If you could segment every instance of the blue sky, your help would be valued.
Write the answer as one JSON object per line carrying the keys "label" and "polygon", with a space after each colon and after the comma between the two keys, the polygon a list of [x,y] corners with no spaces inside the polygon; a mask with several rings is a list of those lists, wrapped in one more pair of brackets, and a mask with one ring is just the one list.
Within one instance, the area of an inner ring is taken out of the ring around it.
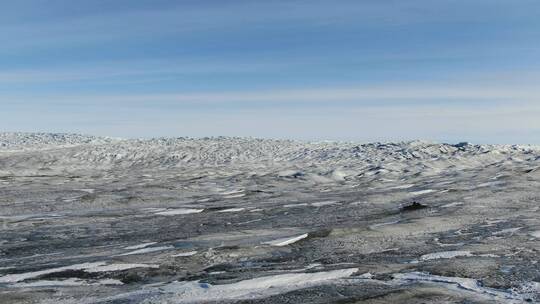
{"label": "blue sky", "polygon": [[19,0],[0,3],[0,130],[70,132],[127,137],[180,136],[244,136],[322,140],[386,141],[420,139],[451,142],[468,141],[483,143],[540,143],[540,2],[535,0],[448,0],[262,1],[162,1],[158,0],[72,1]]}

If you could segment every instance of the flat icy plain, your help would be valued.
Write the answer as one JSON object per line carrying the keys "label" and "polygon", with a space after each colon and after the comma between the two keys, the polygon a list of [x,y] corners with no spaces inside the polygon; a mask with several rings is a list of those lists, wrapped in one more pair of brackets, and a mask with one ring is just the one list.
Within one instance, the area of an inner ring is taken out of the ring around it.
{"label": "flat icy plain", "polygon": [[236,138],[170,138],[143,140],[127,140],[66,134],[0,133],[0,303],[427,303],[540,303],[540,148],[532,146],[506,146],[418,142],[365,144],[328,142],[305,142]]}

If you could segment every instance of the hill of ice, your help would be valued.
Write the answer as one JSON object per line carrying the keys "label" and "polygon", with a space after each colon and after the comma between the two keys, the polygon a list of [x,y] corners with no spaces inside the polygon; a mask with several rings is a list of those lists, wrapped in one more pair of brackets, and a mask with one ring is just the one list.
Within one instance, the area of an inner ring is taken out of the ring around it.
{"label": "hill of ice", "polygon": [[533,146],[503,145],[477,145],[465,143],[453,144],[442,144],[420,141],[392,143],[316,142],[223,137],[194,139],[190,138],[123,139],[118,139],[70,134],[34,133],[0,133],[0,170],[16,174],[16,170],[31,171],[36,169],[44,174],[61,170],[83,170],[87,168],[116,169],[172,168],[177,167],[213,167],[218,166],[272,168],[278,170],[281,177],[301,177],[308,171],[315,171],[334,180],[341,180],[371,175],[418,174],[425,174],[437,173],[443,170],[457,170],[525,161],[536,161],[540,156],[540,148]]}

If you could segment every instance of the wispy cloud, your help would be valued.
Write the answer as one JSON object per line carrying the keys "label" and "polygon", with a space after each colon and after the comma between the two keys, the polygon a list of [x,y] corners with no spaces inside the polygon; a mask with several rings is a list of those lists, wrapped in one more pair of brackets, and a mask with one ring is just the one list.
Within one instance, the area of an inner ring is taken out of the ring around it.
{"label": "wispy cloud", "polygon": [[480,101],[491,102],[499,100],[513,102],[540,102],[540,88],[531,86],[526,87],[520,86],[510,86],[506,87],[499,85],[486,86],[480,87],[463,85],[459,86],[444,85],[434,86],[395,85],[373,86],[364,86],[360,85],[356,87],[308,88],[302,89],[282,90],[244,91],[231,92],[227,91],[212,93],[143,94],[131,95],[114,94],[100,95],[76,95],[42,96],[38,97],[0,96],[0,100],[7,104],[19,101],[31,102],[35,101],[62,104],[115,105],[142,105],[146,104],[159,105],[173,105],[239,103],[249,104],[254,103],[304,103],[308,104],[325,103],[344,101],[381,101],[390,100],[394,102],[406,104],[417,101],[444,100],[449,102],[456,101]]}
{"label": "wispy cloud", "polygon": [[162,76],[165,75],[187,75],[210,74],[219,74],[226,73],[231,74],[240,73],[252,73],[263,70],[270,71],[285,67],[276,63],[269,64],[254,62],[235,62],[231,63],[223,62],[202,62],[202,60],[197,61],[185,62],[170,60],[168,61],[161,61],[99,62],[82,66],[68,67],[20,69],[0,69],[0,84],[26,84],[85,81],[92,80],[108,80],[112,78],[123,78],[134,77],[138,78]]}

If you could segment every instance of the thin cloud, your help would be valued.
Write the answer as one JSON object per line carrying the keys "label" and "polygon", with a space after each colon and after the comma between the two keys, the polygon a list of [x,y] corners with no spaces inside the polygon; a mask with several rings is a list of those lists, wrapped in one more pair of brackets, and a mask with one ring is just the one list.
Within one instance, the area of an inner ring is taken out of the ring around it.
{"label": "thin cloud", "polygon": [[296,103],[320,103],[336,101],[402,100],[405,104],[412,101],[439,100],[491,101],[500,100],[519,102],[540,102],[540,89],[536,87],[502,87],[498,85],[479,87],[458,86],[454,87],[448,86],[432,86],[420,87],[395,85],[397,86],[383,86],[303,89],[285,90],[251,91],[206,93],[149,94],[127,95],[86,95],[29,97],[5,96],[0,98],[6,102],[13,101],[49,101],[61,103],[84,104],[128,104],[133,105],[149,103],[156,105],[163,104],[209,104],[232,103],[281,103],[285,102]]}

